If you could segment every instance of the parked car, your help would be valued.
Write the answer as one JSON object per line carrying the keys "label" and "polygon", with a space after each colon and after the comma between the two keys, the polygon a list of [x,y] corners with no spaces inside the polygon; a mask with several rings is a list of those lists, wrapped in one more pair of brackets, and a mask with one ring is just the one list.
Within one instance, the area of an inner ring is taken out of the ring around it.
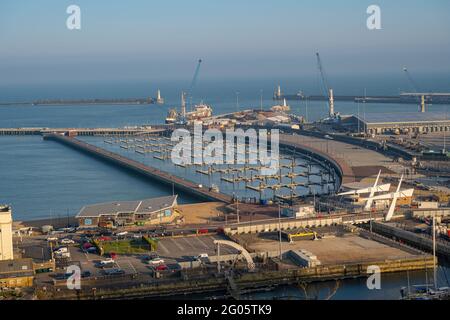
{"label": "parked car", "polygon": [[202,253],[194,257],[195,261],[196,260],[208,259],[209,257],[207,253]]}
{"label": "parked car", "polygon": [[165,261],[163,259],[159,258],[154,258],[150,260],[149,263],[149,264],[154,265],[164,264]]}
{"label": "parked car", "polygon": [[91,276],[91,272],[87,270],[83,271],[81,274],[81,278],[87,278]]}
{"label": "parked car", "polygon": [[93,246],[90,246],[92,247],[87,247],[89,248],[85,249],[85,252],[90,253],[97,253],[97,248]]}
{"label": "parked car", "polygon": [[120,236],[125,236],[129,233],[127,231],[123,231],[123,232],[116,233],[116,236],[122,237]]}
{"label": "parked car", "polygon": [[108,236],[102,236],[97,239],[99,241],[112,241],[112,238]]}
{"label": "parked car", "polygon": [[168,270],[168,267],[166,265],[162,264],[155,267],[156,272],[157,271],[164,271]]}
{"label": "parked car", "polygon": [[117,256],[117,254],[113,252],[109,253],[109,255],[112,260],[116,260]]}
{"label": "parked car", "polygon": [[51,237],[47,238],[47,241],[50,242],[54,241],[58,241],[58,238],[56,237]]}
{"label": "parked car", "polygon": [[155,252],[151,252],[143,258],[145,259],[143,260],[149,261],[153,259],[155,259],[159,258],[159,255]]}
{"label": "parked car", "polygon": [[90,248],[94,246],[89,242],[85,242],[86,243],[83,243],[82,247],[84,248],[82,249],[86,249],[85,250]]}
{"label": "parked car", "polygon": [[96,266],[100,268],[105,267],[107,267],[115,264],[114,260],[109,258],[109,259],[102,260],[96,263]]}
{"label": "parked car", "polygon": [[63,244],[74,244],[75,242],[75,241],[71,239],[65,238],[66,239],[62,239],[61,242]]}
{"label": "parked car", "polygon": [[72,273],[59,273],[61,274],[57,274],[53,277],[57,280],[65,280],[69,278],[71,275],[72,277]]}
{"label": "parked car", "polygon": [[113,264],[116,262],[111,258],[109,258],[101,261],[100,260],[100,264],[104,265]]}
{"label": "parked car", "polygon": [[207,229],[199,229],[198,232],[198,234],[208,234],[209,232],[209,230]]}
{"label": "parked car", "polygon": [[125,271],[121,269],[117,268],[112,268],[114,269],[106,269],[103,271],[105,275],[113,276],[117,275],[121,275],[125,274]]}
{"label": "parked car", "polygon": [[59,254],[66,253],[68,252],[68,248],[66,247],[60,247],[53,250],[54,254]]}
{"label": "parked car", "polygon": [[70,258],[71,256],[70,252],[59,252],[55,254],[55,257],[58,258],[62,259],[66,258]]}

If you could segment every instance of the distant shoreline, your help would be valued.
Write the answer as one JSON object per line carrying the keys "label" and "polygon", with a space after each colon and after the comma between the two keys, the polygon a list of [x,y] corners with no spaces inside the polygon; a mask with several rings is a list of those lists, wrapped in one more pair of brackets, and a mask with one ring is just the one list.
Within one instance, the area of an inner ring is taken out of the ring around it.
{"label": "distant shoreline", "polygon": [[39,100],[28,102],[1,102],[0,106],[54,106],[77,105],[124,105],[128,104],[139,105],[145,105],[154,104],[154,99],[149,97],[150,98],[140,98],[118,99],[91,99],[69,100],[62,100],[58,99],[52,100]]}

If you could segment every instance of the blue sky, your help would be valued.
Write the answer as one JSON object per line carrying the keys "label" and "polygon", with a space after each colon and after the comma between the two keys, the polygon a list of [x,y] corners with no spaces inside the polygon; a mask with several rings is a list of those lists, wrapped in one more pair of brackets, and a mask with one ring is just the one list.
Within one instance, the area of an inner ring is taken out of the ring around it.
{"label": "blue sky", "polygon": [[[42,0],[38,1],[2,0],[0,4],[0,84],[48,82],[87,81],[161,79],[179,79],[192,74],[197,57],[202,57],[206,63],[201,75],[206,78],[257,78],[311,76],[317,73],[314,51],[320,50],[328,75],[345,76],[397,74],[405,64],[417,74],[450,73],[450,1],[446,0],[367,0],[315,0],[135,0],[131,1],[115,0]],[[66,28],[66,7],[74,3],[81,7],[82,30],[72,32]],[[370,31],[366,28],[366,8],[372,4],[380,5],[382,12],[382,30]]]}

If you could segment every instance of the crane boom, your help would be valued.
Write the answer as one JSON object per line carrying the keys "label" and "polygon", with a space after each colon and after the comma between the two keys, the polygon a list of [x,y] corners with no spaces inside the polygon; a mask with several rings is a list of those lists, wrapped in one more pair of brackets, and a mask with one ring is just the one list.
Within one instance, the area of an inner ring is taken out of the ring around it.
{"label": "crane boom", "polygon": [[403,70],[411,85],[413,90],[414,90],[414,93],[417,93],[419,91],[418,87],[416,83],[409,72],[406,66],[405,68],[404,66]]}
{"label": "crane boom", "polygon": [[[417,94],[419,90],[419,88],[406,67],[404,67],[403,70],[404,71],[406,76],[410,83],[415,94]],[[419,111],[423,113],[425,112],[426,106],[426,102],[425,95],[421,95],[420,97],[416,95],[417,102],[418,101],[420,101],[420,106]]]}
{"label": "crane boom", "polygon": [[329,87],[325,74],[321,60],[319,52],[316,52],[317,62],[318,67],[320,74],[322,82],[323,88],[326,97],[327,96],[329,99]]}
{"label": "crane boom", "polygon": [[325,73],[320,56],[319,52],[316,52],[317,62],[318,68],[322,79],[323,89],[325,92],[325,96],[327,97],[329,112],[329,116],[331,117],[335,117],[334,106],[334,99],[333,90],[329,87]]}
{"label": "crane boom", "polygon": [[188,96],[189,95],[191,99],[193,95],[193,90],[194,90],[196,85],[198,76],[199,74],[200,68],[202,61],[202,59],[199,59],[195,70],[194,75],[191,82],[188,92]]}

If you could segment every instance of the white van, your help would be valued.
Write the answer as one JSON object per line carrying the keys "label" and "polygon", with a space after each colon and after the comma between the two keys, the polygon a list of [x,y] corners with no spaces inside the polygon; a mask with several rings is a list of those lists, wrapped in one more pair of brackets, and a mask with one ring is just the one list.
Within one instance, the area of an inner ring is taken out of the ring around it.
{"label": "white van", "polygon": [[70,252],[61,252],[63,253],[58,253],[57,252],[56,257],[61,258],[71,258],[71,256]]}
{"label": "white van", "polygon": [[108,265],[113,264],[116,262],[113,259],[109,258],[108,259],[100,261],[99,264],[103,266],[107,266]]}
{"label": "white van", "polygon": [[197,256],[195,256],[196,261],[197,260],[208,259],[209,257],[210,256],[206,253],[202,253]]}
{"label": "white van", "polygon": [[66,247],[61,247],[59,248],[55,250],[54,249],[54,254],[60,255],[61,254],[66,253],[68,252],[68,248]]}

